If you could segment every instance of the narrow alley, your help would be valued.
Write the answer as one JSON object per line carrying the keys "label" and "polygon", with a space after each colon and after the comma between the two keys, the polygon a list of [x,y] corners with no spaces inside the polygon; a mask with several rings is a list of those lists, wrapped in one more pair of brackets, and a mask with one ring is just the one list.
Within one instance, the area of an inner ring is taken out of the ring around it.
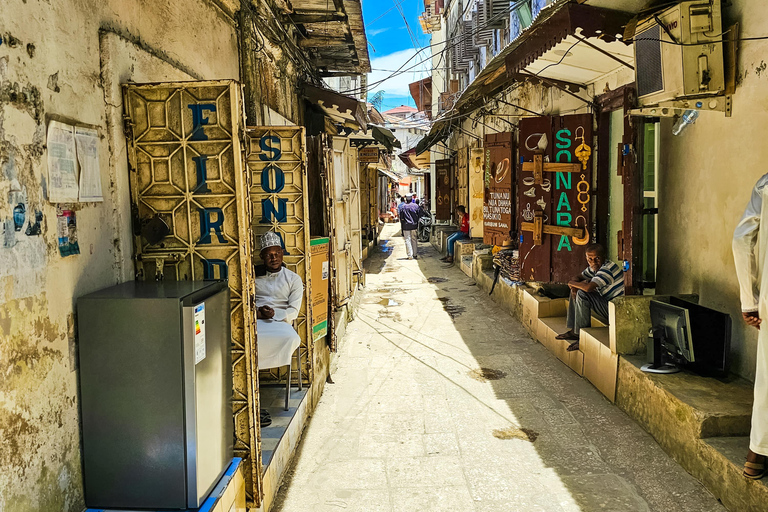
{"label": "narrow alley", "polygon": [[339,347],[338,368],[330,374],[335,384],[327,385],[272,509],[282,512],[347,510],[354,511],[620,511],[713,511],[725,509],[704,487],[670,458],[644,430],[528,335],[522,326],[455,267],[445,267],[430,244],[421,244],[419,260],[406,260],[403,240],[396,225],[385,226],[378,251],[369,258],[362,302]]}

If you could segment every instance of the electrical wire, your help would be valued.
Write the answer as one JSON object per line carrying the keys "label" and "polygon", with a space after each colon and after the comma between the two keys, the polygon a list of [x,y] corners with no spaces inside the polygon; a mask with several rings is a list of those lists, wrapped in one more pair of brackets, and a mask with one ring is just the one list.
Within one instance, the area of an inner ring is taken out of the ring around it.
{"label": "electrical wire", "polygon": [[374,23],[382,18],[387,14],[392,11],[395,7],[394,5],[388,9],[376,18],[366,24],[365,23],[365,28],[367,28]]}
{"label": "electrical wire", "polygon": [[[436,46],[447,45],[440,53],[444,53],[460,44],[469,38],[475,35],[495,21],[519,8],[520,2],[516,2],[507,10],[489,18],[486,23],[478,27],[473,31],[467,32],[457,39],[457,41],[450,45],[445,42],[431,44],[422,48],[402,64],[395,73],[377,82],[367,85],[371,90],[385,81],[395,77],[416,67],[433,58],[434,54],[418,63],[403,70],[406,65],[423,51],[430,49]],[[358,88],[340,92],[346,94],[360,92]]]}

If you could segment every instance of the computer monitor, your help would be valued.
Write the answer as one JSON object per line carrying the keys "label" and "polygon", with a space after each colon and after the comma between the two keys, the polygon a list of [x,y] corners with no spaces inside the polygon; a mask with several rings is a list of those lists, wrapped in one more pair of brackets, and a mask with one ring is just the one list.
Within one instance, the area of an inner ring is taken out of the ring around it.
{"label": "computer monitor", "polygon": [[688,309],[663,302],[652,300],[650,304],[650,311],[653,337],[667,353],[667,361],[682,365],[695,362],[695,354],[689,314]]}
{"label": "computer monitor", "polygon": [[691,333],[697,359],[685,366],[691,370],[705,376],[724,377],[728,375],[730,367],[730,352],[732,321],[729,314],[705,307],[686,300],[671,296],[670,305],[684,308],[688,310]]}

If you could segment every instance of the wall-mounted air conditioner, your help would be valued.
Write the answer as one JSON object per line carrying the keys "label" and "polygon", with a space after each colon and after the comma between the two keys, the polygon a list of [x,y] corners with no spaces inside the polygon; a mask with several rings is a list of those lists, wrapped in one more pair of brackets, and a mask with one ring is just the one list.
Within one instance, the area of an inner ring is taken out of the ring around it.
{"label": "wall-mounted air conditioner", "polygon": [[[723,54],[723,37],[720,0],[699,0],[695,1],[683,1],[638,23],[634,38],[635,43],[636,82],[639,106],[643,107],[696,98],[705,99],[710,96],[723,96],[725,89],[725,78]],[[698,101],[703,105],[715,105],[712,101]]]}

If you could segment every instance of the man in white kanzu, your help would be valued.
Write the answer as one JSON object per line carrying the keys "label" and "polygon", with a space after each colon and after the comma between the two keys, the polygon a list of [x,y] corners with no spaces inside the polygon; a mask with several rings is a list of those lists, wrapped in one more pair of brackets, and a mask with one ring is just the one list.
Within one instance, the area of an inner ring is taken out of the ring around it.
{"label": "man in white kanzu", "polygon": [[[261,236],[260,240],[262,264],[255,267],[255,297],[257,328],[258,362],[259,369],[265,369],[290,366],[293,352],[300,346],[301,338],[291,324],[298,316],[302,303],[304,292],[304,286],[300,277],[283,265],[284,252],[280,237],[271,231]],[[271,423],[271,419],[261,411],[261,425],[265,426]]]}
{"label": "man in white kanzu", "polygon": [[761,230],[762,221],[768,222],[768,202],[764,202],[764,195],[768,193],[768,173],[759,179],[753,190],[744,214],[735,231],[733,241],[733,249],[736,271],[740,287],[742,315],[747,324],[760,330],[758,339],[753,409],[751,423],[750,445],[743,475],[751,479],[760,479],[765,473],[765,461],[768,454],[768,379],[768,333],[761,330],[761,321],[768,312],[766,298],[768,291],[766,262],[768,258],[768,229]]}

